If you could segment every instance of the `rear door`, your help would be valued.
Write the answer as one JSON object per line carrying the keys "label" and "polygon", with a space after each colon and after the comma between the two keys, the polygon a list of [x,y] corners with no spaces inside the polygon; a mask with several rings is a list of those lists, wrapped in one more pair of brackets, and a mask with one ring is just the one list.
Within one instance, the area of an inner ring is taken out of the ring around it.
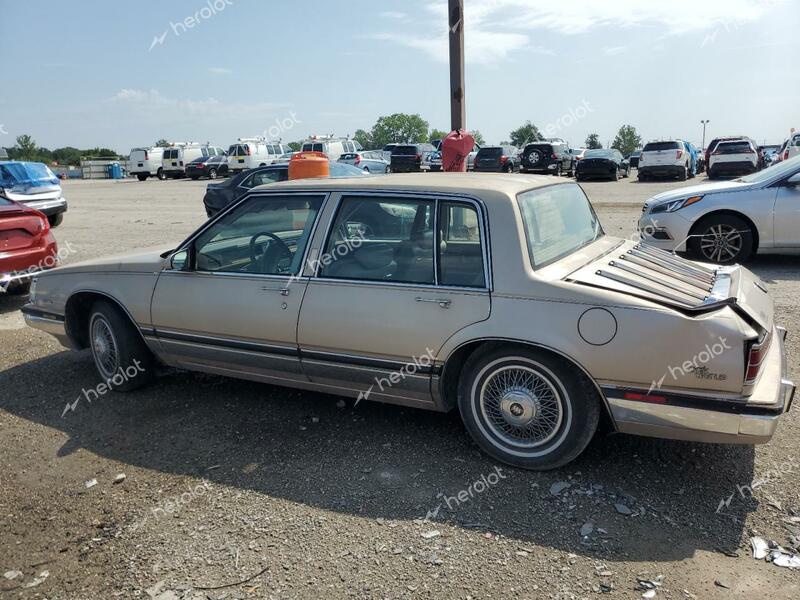
{"label": "rear door", "polygon": [[418,150],[416,145],[398,145],[392,150],[391,159],[391,167],[393,172],[400,172],[417,171],[420,163],[420,158],[418,158]]}
{"label": "rear door", "polygon": [[446,340],[463,328],[489,317],[490,303],[484,221],[478,204],[470,200],[442,200],[432,196],[372,192],[340,196],[331,227],[316,240],[309,254],[316,274],[310,279],[299,320],[298,336],[304,371],[313,382],[379,400],[419,406],[430,406],[433,363]]}

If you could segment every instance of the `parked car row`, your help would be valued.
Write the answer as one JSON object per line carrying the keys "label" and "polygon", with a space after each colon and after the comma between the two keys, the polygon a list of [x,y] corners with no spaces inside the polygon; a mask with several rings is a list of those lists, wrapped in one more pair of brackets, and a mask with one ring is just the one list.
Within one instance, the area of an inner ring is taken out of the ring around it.
{"label": "parked car row", "polygon": [[[246,170],[269,165],[278,162],[288,162],[293,153],[288,146],[279,142],[271,142],[262,137],[240,138],[226,150],[218,146],[188,142],[176,142],[167,147],[133,148],[130,153],[127,164],[127,172],[141,181],[154,177],[161,179],[190,177],[196,179],[202,177],[214,178],[233,174]],[[364,149],[357,141],[330,136],[311,136],[302,145],[302,151],[314,151],[323,152],[332,160],[337,160],[342,154],[359,152]]]}

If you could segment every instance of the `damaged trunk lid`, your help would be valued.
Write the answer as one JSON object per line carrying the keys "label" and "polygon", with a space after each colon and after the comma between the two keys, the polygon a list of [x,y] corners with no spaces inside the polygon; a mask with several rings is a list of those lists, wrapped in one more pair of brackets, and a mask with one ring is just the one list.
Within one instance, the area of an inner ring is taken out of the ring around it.
{"label": "damaged trunk lid", "polygon": [[648,300],[660,305],[670,307],[689,315],[707,313],[729,306],[748,323],[766,331],[771,331],[773,324],[773,302],[767,292],[766,286],[750,271],[740,266],[721,266],[694,262],[660,249],[643,244],[630,242],[621,244],[609,253],[566,276],[566,281],[614,291]]}

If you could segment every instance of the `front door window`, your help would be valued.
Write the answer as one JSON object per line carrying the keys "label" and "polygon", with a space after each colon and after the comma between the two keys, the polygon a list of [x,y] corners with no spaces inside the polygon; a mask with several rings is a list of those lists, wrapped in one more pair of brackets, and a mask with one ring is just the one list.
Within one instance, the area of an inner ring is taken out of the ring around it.
{"label": "front door window", "polygon": [[194,267],[199,272],[215,272],[289,276],[298,274],[306,244],[322,202],[322,195],[310,196],[294,195],[290,196],[267,195],[253,197],[233,211],[223,217],[197,238],[194,243]]}

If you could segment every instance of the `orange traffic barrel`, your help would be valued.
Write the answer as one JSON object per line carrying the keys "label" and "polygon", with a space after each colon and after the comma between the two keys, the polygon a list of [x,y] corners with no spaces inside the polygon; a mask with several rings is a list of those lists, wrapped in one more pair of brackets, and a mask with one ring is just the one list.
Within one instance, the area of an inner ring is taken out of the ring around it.
{"label": "orange traffic barrel", "polygon": [[289,162],[288,173],[289,180],[320,177],[328,177],[330,173],[329,161],[327,155],[321,152],[311,151],[306,152],[299,152],[293,156]]}

